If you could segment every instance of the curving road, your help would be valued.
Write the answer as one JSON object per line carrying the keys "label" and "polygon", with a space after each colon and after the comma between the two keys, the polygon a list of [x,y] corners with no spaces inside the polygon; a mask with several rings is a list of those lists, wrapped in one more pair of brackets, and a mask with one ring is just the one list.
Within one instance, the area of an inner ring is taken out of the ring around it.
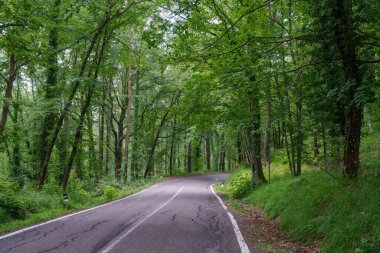
{"label": "curving road", "polygon": [[0,252],[15,253],[71,252],[76,253],[97,252],[156,253],[180,253],[184,252],[205,253],[221,252],[226,253],[249,252],[233,218],[225,209],[219,199],[210,186],[217,180],[224,181],[228,174],[214,174],[212,175],[200,175],[168,180],[129,197],[101,206],[18,231],[0,237]]}

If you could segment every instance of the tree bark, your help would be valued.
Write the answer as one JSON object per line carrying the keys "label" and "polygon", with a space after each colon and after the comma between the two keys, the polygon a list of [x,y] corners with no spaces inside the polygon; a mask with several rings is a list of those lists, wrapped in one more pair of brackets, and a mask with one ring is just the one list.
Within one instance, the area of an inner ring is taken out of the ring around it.
{"label": "tree bark", "polygon": [[103,86],[100,102],[99,124],[99,133],[98,140],[99,138],[98,149],[98,164],[97,181],[99,182],[102,178],[103,173],[104,153],[104,134],[105,114],[105,107],[106,91],[104,87]]}
{"label": "tree bark", "polygon": [[7,122],[9,111],[10,100],[12,96],[13,86],[16,75],[16,66],[15,55],[11,54],[9,58],[9,77],[7,83],[6,91],[5,93],[1,117],[0,122],[0,137],[3,133]]}
{"label": "tree bark", "polygon": [[[128,77],[128,85],[127,89],[128,95],[127,111],[126,115],[127,121],[125,141],[125,181],[129,180],[128,179],[128,173],[129,153],[129,146],[131,127],[131,118],[132,98],[132,67],[131,56],[131,52],[129,52],[129,56]],[[129,47],[130,51],[132,47],[132,30],[133,29],[129,28]]]}
{"label": "tree bark", "polygon": [[44,98],[47,103],[47,107],[45,113],[42,126],[41,131],[38,142],[39,144],[38,148],[39,158],[39,166],[42,167],[46,156],[48,145],[49,139],[52,132],[54,128],[57,116],[57,112],[52,107],[54,106],[50,103],[55,103],[54,99],[58,97],[57,96],[58,92],[56,91],[58,79],[57,80],[58,68],[58,55],[57,51],[58,47],[58,22],[59,14],[60,10],[61,0],[55,0],[53,8],[52,25],[53,25],[49,33],[49,51],[47,59],[47,76],[46,83],[43,88],[44,92]]}
{"label": "tree bark", "polygon": [[206,133],[205,141],[205,145],[206,159],[206,168],[209,172],[211,169],[211,156],[210,139],[209,132]]}
{"label": "tree bark", "polygon": [[362,74],[360,73],[357,59],[356,44],[354,37],[354,30],[351,11],[352,11],[352,0],[335,0],[335,4],[333,12],[334,24],[334,35],[335,43],[340,54],[342,66],[346,80],[350,85],[348,89],[347,100],[346,122],[343,165],[343,175],[351,178],[355,178],[358,176],[359,166],[359,159],[360,139],[363,114],[363,107],[360,101],[359,103],[355,101],[355,97],[362,85]]}
{"label": "tree bark", "polygon": [[190,141],[187,146],[187,173],[192,173],[192,141]]}
{"label": "tree bark", "polygon": [[84,58],[81,67],[77,80],[75,82],[68,99],[65,103],[62,111],[56,123],[55,129],[51,139],[47,147],[44,160],[40,172],[38,184],[37,188],[41,190],[41,188],[45,182],[46,174],[49,163],[53,149],[64,120],[71,106],[73,99],[80,84],[80,80],[83,76],[89,59],[98,38],[101,32],[103,27],[98,28],[96,32],[92,38],[90,45]]}
{"label": "tree bark", "polygon": [[[267,182],[264,175],[262,167],[261,156],[261,122],[260,105],[258,95],[259,93],[257,84],[254,83],[254,77],[251,75],[250,80],[254,88],[250,93],[251,101],[251,116],[252,126],[251,131],[253,151],[252,153],[253,157],[252,161],[254,170],[253,169],[252,173],[256,173],[258,182]],[[256,183],[252,182],[253,187]]]}
{"label": "tree bark", "polygon": [[[74,161],[80,142],[82,138],[82,130],[84,126],[84,122],[89,106],[90,108],[93,92],[94,94],[95,89],[101,62],[102,62],[103,54],[106,42],[106,39],[104,38],[101,46],[99,52],[98,50],[99,48],[96,49],[96,53],[95,68],[94,77],[90,86],[88,89],[88,93],[85,101],[82,106],[79,119],[79,123],[76,129],[75,134],[73,145],[69,160],[64,175],[62,186],[63,191],[66,191],[66,189],[70,175],[71,170],[73,166]],[[95,153],[95,150],[90,150],[90,153]],[[92,75],[89,73],[89,77]],[[92,131],[90,134],[92,135]],[[90,163],[91,165],[91,160]]]}

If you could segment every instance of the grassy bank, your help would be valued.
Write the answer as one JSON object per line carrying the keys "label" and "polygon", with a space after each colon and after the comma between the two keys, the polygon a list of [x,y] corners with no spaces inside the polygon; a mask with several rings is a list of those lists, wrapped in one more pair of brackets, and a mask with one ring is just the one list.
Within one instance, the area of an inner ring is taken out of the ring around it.
{"label": "grassy bank", "polygon": [[[376,124],[372,133],[364,133],[361,146],[362,172],[359,178],[354,181],[342,178],[339,171],[332,172],[332,176],[323,171],[316,168],[310,169],[302,175],[296,178],[289,176],[285,168],[279,168],[280,163],[276,164],[276,169],[270,185],[260,185],[256,191],[250,191],[250,172],[246,169],[238,170],[231,176],[222,190],[225,195],[231,198],[241,198],[247,203],[260,208],[272,219],[279,218],[279,225],[281,229],[288,231],[291,237],[305,243],[317,241],[321,244],[323,252],[337,253],[342,252],[380,252],[380,176],[377,172],[380,168],[380,125]],[[283,157],[280,152],[276,152],[279,158]],[[274,158],[275,161],[282,160]]]}
{"label": "grassy bank", "polygon": [[123,185],[111,180],[102,182],[96,189],[86,189],[79,180],[73,179],[70,183],[68,190],[69,201],[67,206],[64,206],[62,193],[60,188],[56,184],[46,185],[42,190],[37,192],[32,188],[25,188],[21,190],[14,189],[18,186],[10,182],[0,181],[0,233],[9,231],[44,221],[80,210],[96,206],[108,202],[125,197],[150,186],[159,181],[158,177],[151,179],[136,181]]}

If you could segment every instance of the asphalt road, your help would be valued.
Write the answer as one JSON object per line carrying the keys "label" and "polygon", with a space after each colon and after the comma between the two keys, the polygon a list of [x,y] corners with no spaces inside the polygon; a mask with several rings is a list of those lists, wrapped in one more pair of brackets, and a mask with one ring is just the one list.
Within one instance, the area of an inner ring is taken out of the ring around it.
{"label": "asphalt road", "polygon": [[228,175],[224,174],[216,174],[214,175],[201,175],[167,180],[139,193],[116,202],[58,219],[51,222],[0,237],[0,252],[14,253],[71,252],[75,253],[98,252],[110,252],[114,253],[125,252],[151,253],[156,252],[163,253],[167,252],[180,253],[184,252],[209,253],[220,252],[227,253],[248,252],[242,250],[241,237],[239,242],[239,230],[236,234],[237,226],[210,187],[216,180],[224,181]]}

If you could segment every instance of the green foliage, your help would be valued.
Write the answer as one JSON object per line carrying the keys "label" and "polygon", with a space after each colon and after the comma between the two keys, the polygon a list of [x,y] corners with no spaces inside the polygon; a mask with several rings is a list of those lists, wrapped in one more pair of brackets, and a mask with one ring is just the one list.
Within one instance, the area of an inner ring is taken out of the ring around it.
{"label": "green foliage", "polygon": [[181,176],[186,174],[187,172],[182,168],[174,168],[172,172],[172,175],[175,176]]}
{"label": "green foliage", "polygon": [[26,218],[27,212],[24,203],[20,202],[15,196],[2,194],[0,196],[0,218],[2,215],[5,219],[9,216],[10,218],[17,219],[22,219]]}
{"label": "green foliage", "polygon": [[102,196],[104,199],[109,201],[114,199],[118,196],[118,192],[116,188],[112,186],[108,185],[106,186],[105,186],[103,195]]}
{"label": "green foliage", "polygon": [[378,210],[380,203],[380,182],[376,179],[362,178],[356,183],[333,179],[329,175],[322,173],[308,173],[298,178],[284,177],[270,185],[264,185],[247,197],[246,201],[263,209],[271,218],[280,217],[280,227],[289,231],[293,238],[307,242],[314,240],[320,240],[323,244],[325,252],[346,252],[353,248],[360,252],[378,252],[380,241],[379,235],[380,216]]}
{"label": "green foliage", "polygon": [[227,180],[225,188],[225,190],[231,197],[236,198],[241,198],[243,197],[250,192],[252,188],[251,183],[252,185],[252,181],[251,172],[248,170],[239,170],[231,175]]}
{"label": "green foliage", "polygon": [[1,181],[0,182],[0,192],[3,194],[10,194],[16,192],[19,188],[19,184],[17,182]]}

